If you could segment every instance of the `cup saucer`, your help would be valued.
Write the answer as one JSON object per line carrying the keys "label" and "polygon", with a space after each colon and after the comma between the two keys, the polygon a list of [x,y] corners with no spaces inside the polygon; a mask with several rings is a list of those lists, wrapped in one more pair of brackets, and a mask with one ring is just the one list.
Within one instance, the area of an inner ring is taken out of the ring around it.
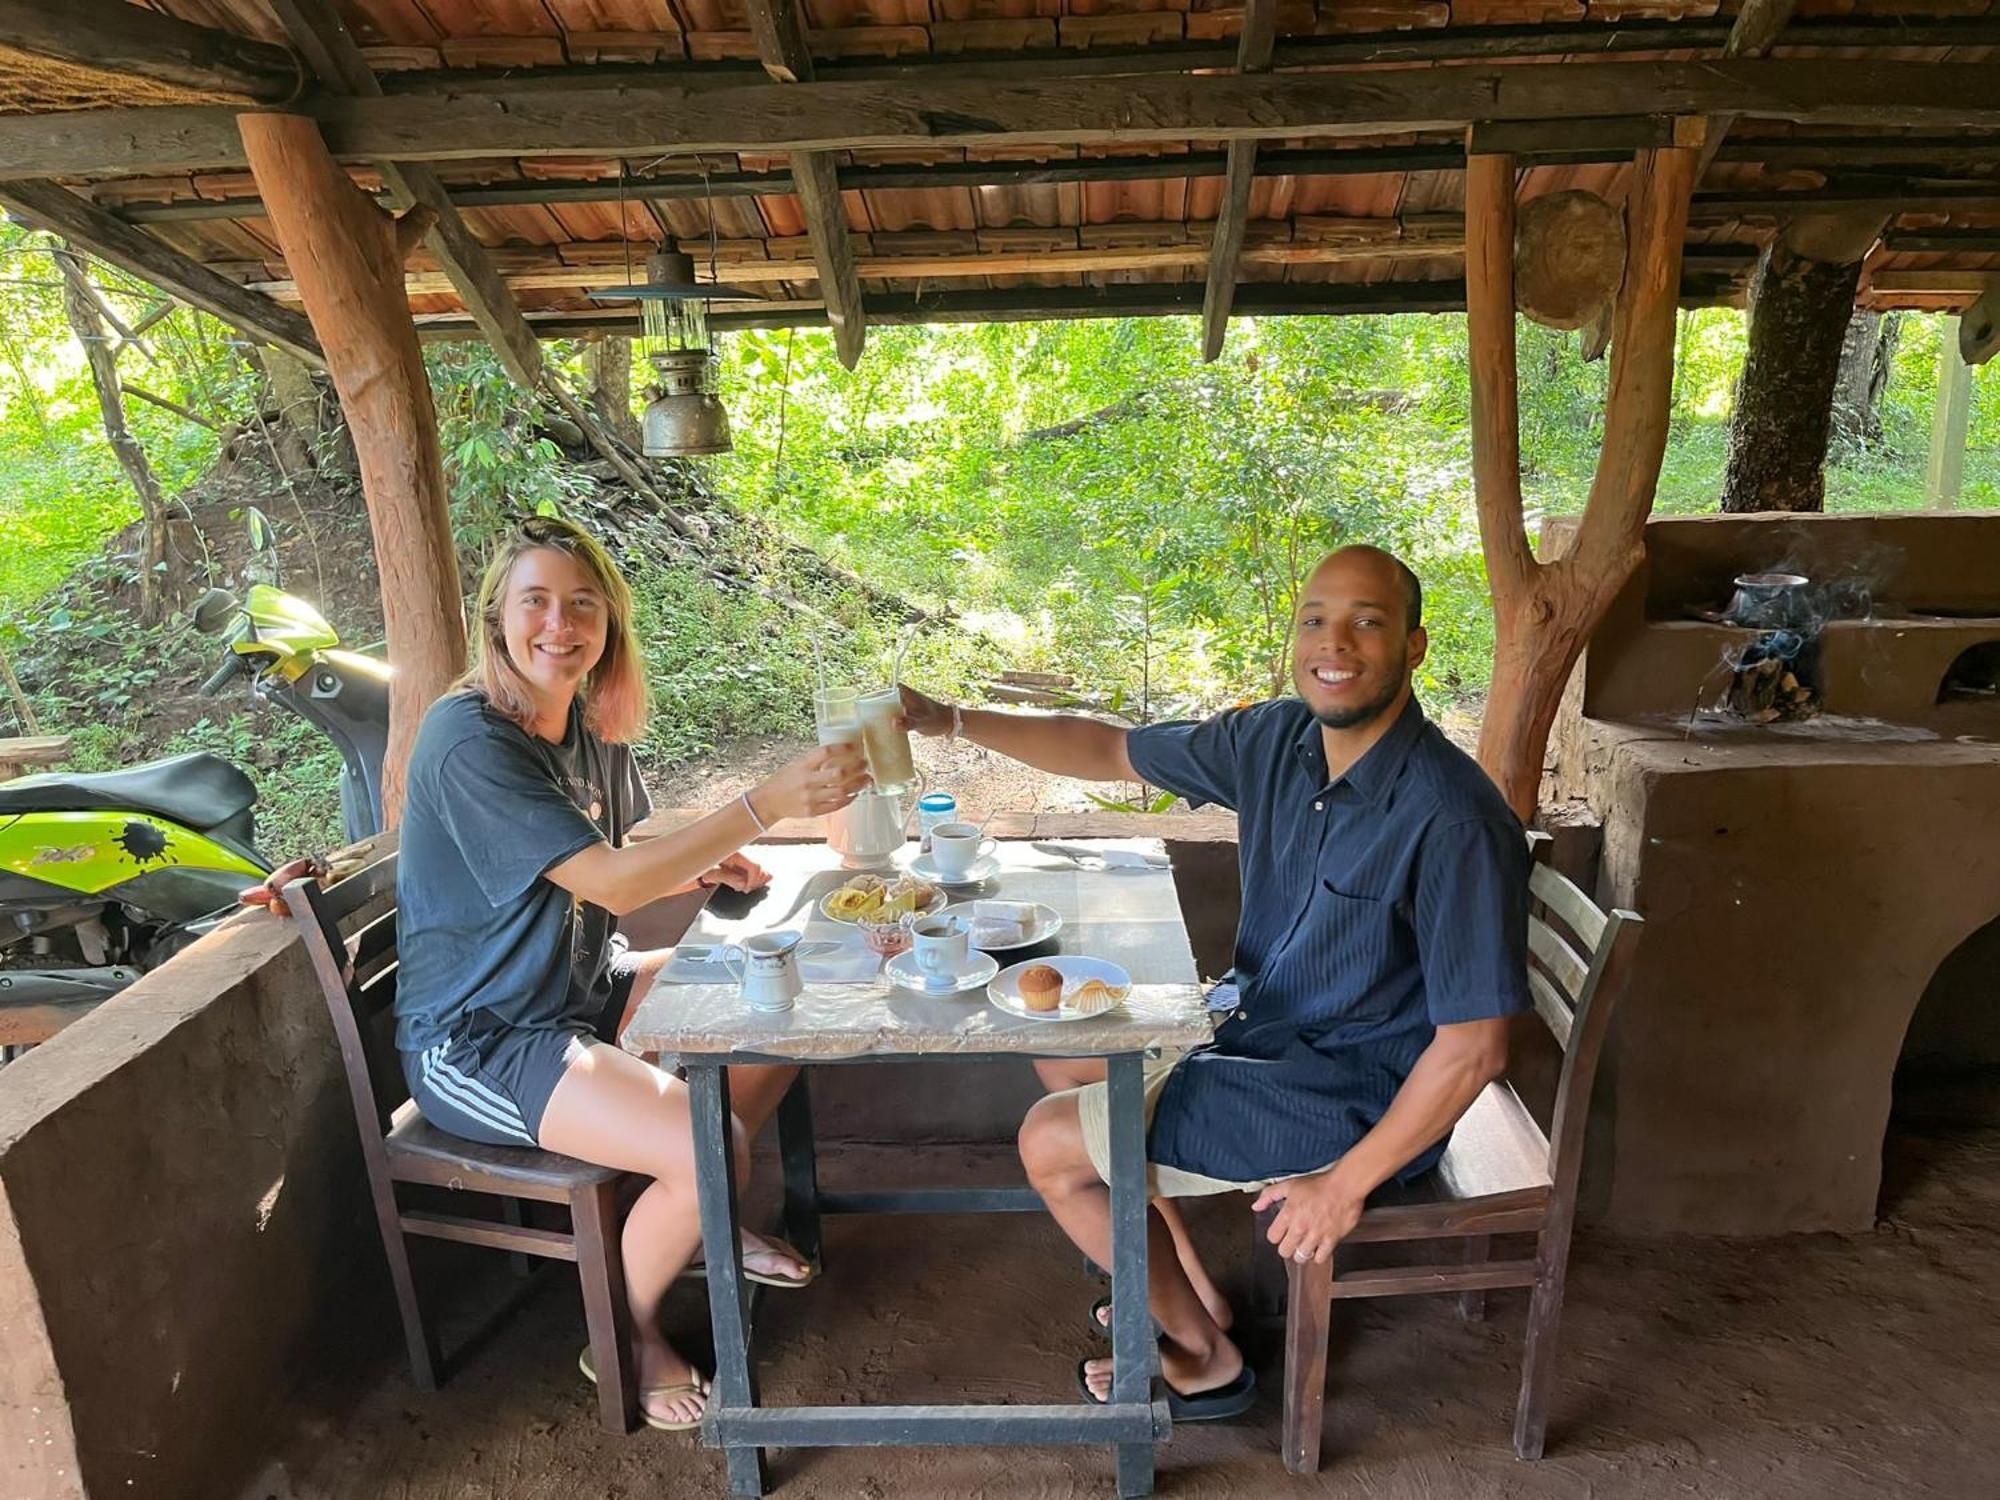
{"label": "cup saucer", "polygon": [[989,955],[975,951],[969,957],[965,968],[955,975],[946,977],[928,975],[918,967],[914,950],[897,955],[885,963],[883,973],[892,985],[931,996],[947,996],[981,988],[991,982],[999,972],[1000,964]]}
{"label": "cup saucer", "polygon": [[960,874],[948,875],[938,867],[931,853],[925,852],[916,856],[909,865],[910,873],[924,880],[949,888],[961,888],[981,884],[993,877],[1000,870],[1000,861],[996,855],[985,855],[975,860]]}

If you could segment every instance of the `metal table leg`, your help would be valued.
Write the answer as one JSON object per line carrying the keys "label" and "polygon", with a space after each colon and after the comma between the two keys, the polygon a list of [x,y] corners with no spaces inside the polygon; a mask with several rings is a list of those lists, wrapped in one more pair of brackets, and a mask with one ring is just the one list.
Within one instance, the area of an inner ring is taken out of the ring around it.
{"label": "metal table leg", "polygon": [[[729,1411],[752,1409],[757,1405],[756,1381],[749,1354],[747,1287],[742,1268],[726,1072],[718,1060],[685,1056],[691,1102],[694,1154],[716,1361],[714,1406]],[[753,1446],[728,1446],[725,1451],[732,1494],[762,1497],[767,1485],[762,1448]]]}
{"label": "metal table leg", "polygon": [[783,1223],[792,1245],[814,1266],[823,1268],[819,1193],[816,1174],[816,1151],[808,1086],[809,1069],[801,1069],[781,1100],[776,1113],[784,1192]]}
{"label": "metal table leg", "polygon": [[[1113,1404],[1146,1403],[1150,1396],[1154,1349],[1148,1290],[1148,1238],[1142,1057],[1136,1053],[1110,1057],[1107,1072],[1113,1244],[1112,1284]],[[1117,1445],[1117,1489],[1121,1500],[1150,1495],[1154,1486],[1154,1445],[1149,1442]]]}

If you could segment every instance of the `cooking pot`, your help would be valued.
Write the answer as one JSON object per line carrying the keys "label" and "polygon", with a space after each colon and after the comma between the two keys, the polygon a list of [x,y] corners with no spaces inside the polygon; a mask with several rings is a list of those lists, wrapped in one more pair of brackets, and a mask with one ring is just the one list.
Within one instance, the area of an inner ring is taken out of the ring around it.
{"label": "cooking pot", "polygon": [[1735,592],[1725,612],[1725,620],[1734,625],[1764,629],[1796,628],[1807,623],[1810,614],[1809,581],[1804,575],[1779,572],[1741,574],[1734,579]]}

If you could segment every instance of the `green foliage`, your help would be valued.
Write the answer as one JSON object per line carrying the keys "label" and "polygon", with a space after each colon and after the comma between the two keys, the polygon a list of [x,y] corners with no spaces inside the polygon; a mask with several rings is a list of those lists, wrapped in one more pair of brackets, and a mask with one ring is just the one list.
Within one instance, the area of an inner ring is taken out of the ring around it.
{"label": "green foliage", "polygon": [[[0,552],[0,610],[24,607],[51,589],[140,514],[139,504],[105,437],[97,395],[88,368],[63,315],[59,276],[49,254],[50,237],[12,224],[0,224],[0,530],[9,542]],[[234,354],[222,324],[184,307],[154,326],[146,336],[150,359],[135,350],[122,357],[128,378],[223,425],[244,410],[249,372]],[[143,446],[163,490],[171,499],[209,470],[218,452],[215,432],[134,398],[125,403],[128,424]],[[157,291],[93,260],[88,273],[130,325],[161,300]]]}
{"label": "green foliage", "polygon": [[433,345],[426,352],[426,363],[437,408],[440,437],[450,489],[455,540],[462,551],[474,556],[517,515],[554,509],[594,488],[590,479],[561,462],[561,450],[537,430],[538,413],[513,382],[489,346],[470,342]]}

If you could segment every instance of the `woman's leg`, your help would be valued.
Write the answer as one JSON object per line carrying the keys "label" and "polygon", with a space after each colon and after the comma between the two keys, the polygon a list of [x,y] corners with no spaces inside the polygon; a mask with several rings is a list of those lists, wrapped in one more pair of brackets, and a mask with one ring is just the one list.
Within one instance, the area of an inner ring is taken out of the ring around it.
{"label": "woman's leg", "polygon": [[[1233,1324],[1233,1311],[1201,1261],[1176,1201],[1161,1197],[1152,1201],[1170,1235],[1178,1261],[1212,1320],[1225,1333]],[[1053,1093],[1104,1081],[1108,1070],[1102,1058],[1036,1058],[1032,1065],[1046,1090]],[[1108,1313],[1098,1318],[1108,1329]]]}
{"label": "woman's leg", "polygon": [[[797,1074],[796,1066],[746,1065],[728,1069],[732,1115],[742,1125],[746,1138],[754,1141]],[[792,1280],[809,1275],[811,1267],[791,1248],[744,1229],[742,1239],[745,1256],[753,1261],[753,1268],[764,1274]],[[631,952],[625,960],[635,977],[612,1035],[621,1036],[644,997],[673,955],[672,947]],[[648,1062],[657,1062],[656,1055],[647,1054]]]}
{"label": "woman's leg", "polygon": [[[685,1084],[612,1046],[591,1046],[571,1063],[551,1095],[540,1122],[539,1141],[545,1149],[654,1178],[633,1206],[623,1228],[622,1247],[639,1387],[642,1391],[699,1381],[695,1370],[666,1342],[657,1320],[664,1292],[700,1247],[701,1226],[696,1191],[689,1096]],[[699,1394],[646,1399],[646,1409],[666,1421],[689,1421],[698,1418],[704,1402]],[[748,1137],[740,1122],[732,1122],[739,1184],[748,1172]]]}

